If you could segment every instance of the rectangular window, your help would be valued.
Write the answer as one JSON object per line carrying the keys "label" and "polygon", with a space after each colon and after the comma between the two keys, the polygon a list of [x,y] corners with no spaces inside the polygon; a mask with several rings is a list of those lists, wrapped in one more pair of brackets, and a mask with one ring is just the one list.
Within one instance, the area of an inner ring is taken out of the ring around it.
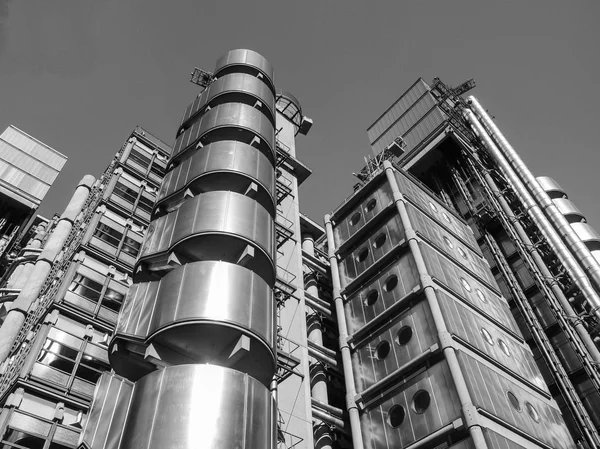
{"label": "rectangular window", "polygon": [[130,203],[133,205],[136,201],[140,190],[135,190],[132,188],[119,181],[115,185],[113,193]]}

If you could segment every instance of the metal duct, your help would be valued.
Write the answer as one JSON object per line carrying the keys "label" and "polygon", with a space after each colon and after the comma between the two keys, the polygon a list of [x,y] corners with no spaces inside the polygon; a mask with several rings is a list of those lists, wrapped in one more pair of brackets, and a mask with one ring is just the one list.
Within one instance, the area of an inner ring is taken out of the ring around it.
{"label": "metal duct", "polygon": [[[169,447],[188,448],[254,448],[275,449],[277,424],[274,401],[268,387],[276,371],[276,308],[274,298],[276,243],[274,216],[275,134],[272,111],[274,90],[271,66],[261,55],[248,50],[234,50],[218,60],[213,83],[204,96],[205,108],[189,115],[186,130],[178,135],[159,198],[159,209],[150,225],[135,268],[134,283],[120,314],[110,358],[116,373],[136,381],[124,425],[112,425],[103,441],[111,442],[112,446],[97,446],[108,449],[131,448],[156,449]],[[104,407],[104,401],[95,400],[89,414],[91,421],[102,414],[96,409]]]}
{"label": "metal duct", "polygon": [[569,273],[574,282],[582,292],[589,303],[594,314],[600,318],[600,298],[596,293],[589,280],[575,259],[532,197],[506,159],[471,110],[464,110],[464,116],[483,143],[486,149],[496,162],[504,175],[509,181],[525,207],[528,213]]}
{"label": "metal duct", "polygon": [[[555,205],[531,172],[474,96],[469,96],[471,106],[475,113],[481,120],[488,133],[497,142],[498,146],[512,168],[516,176],[535,200],[567,246],[569,251],[575,256],[575,260],[568,263],[578,262],[589,277],[596,289],[600,290],[600,265],[590,251],[573,230],[568,222]],[[600,301],[593,300],[593,309],[596,314],[600,305]]]}

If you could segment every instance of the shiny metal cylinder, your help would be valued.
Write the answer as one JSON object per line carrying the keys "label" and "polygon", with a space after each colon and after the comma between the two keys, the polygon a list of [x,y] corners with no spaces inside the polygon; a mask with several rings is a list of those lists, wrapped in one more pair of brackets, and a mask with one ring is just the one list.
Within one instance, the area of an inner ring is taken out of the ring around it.
{"label": "shiny metal cylinder", "polygon": [[557,198],[552,200],[558,209],[561,214],[565,216],[565,217],[571,224],[575,223],[580,222],[585,219],[584,215],[572,201],[568,199],[564,198]]}
{"label": "shiny metal cylinder", "polygon": [[181,365],[166,368],[147,375],[136,383],[131,400],[129,418],[126,422],[119,448],[159,449],[170,448],[191,449],[200,447],[208,449],[235,448],[243,449],[276,448],[276,407],[269,391],[265,386],[246,374],[230,369],[209,365]]}
{"label": "shiny metal cylinder", "polygon": [[471,110],[465,110],[464,115],[467,121],[482,140],[486,149],[498,165],[503,173],[508,179],[528,213],[550,246],[567,270],[573,281],[582,292],[596,316],[600,317],[600,299],[586,275],[556,231],[533,198],[507,160],[488,134],[483,126]]}
{"label": "shiny metal cylinder", "polygon": [[274,80],[274,71],[270,63],[261,55],[253,50],[243,49],[237,49],[229,52],[218,59],[214,70],[213,75],[218,78],[227,73],[235,72],[246,73],[253,73],[258,74],[265,84],[271,88],[273,93],[275,93]]}
{"label": "shiny metal cylinder", "polygon": [[175,211],[157,219],[150,223],[135,270],[134,280],[150,280],[149,264],[169,253],[174,252],[181,262],[200,260],[220,260],[236,263],[244,256],[250,246],[254,254],[246,258],[245,266],[263,278],[269,285],[273,285],[275,276],[275,247],[276,239],[273,217],[252,198],[237,193],[224,191],[214,191],[201,194],[187,200]]}
{"label": "shiny metal cylinder", "polygon": [[258,149],[242,142],[225,140],[207,145],[166,174],[157,196],[156,205],[159,210],[157,215],[162,215],[183,201],[186,195],[219,190],[228,190],[243,194],[247,192],[252,193],[252,197],[274,217],[275,211],[275,176],[272,164]]}
{"label": "shiny metal cylinder", "polygon": [[[600,264],[573,230],[566,219],[559,211],[548,195],[516,152],[475,97],[469,96],[471,107],[484,126],[491,137],[497,142],[498,146],[514,172],[527,191],[535,200],[553,227],[567,246],[568,250],[574,257],[574,262],[580,264],[597,291],[600,291]],[[600,316],[600,301],[597,294],[590,299],[593,311]]]}
{"label": "shiny metal cylinder", "polygon": [[227,103],[216,106],[207,112],[176,138],[172,154],[171,163],[182,159],[186,151],[222,140],[239,140],[255,146],[275,164],[275,130],[272,122],[261,110],[243,103]]}
{"label": "shiny metal cylinder", "polygon": [[[119,438],[118,448],[255,448],[276,449],[276,408],[269,388],[276,370],[276,309],[273,292],[276,277],[275,190],[275,105],[272,67],[262,56],[249,50],[234,50],[218,60],[212,84],[188,107],[158,197],[158,201],[134,270],[134,282],[122,307],[114,336],[110,343],[110,360],[116,372],[135,382],[123,425],[110,430],[108,440]],[[103,406],[95,401],[90,416],[94,409]]]}
{"label": "shiny metal cylinder", "polygon": [[[233,101],[247,104],[251,106],[255,106],[263,111],[271,120],[275,125],[275,98],[270,88],[257,77],[249,74],[241,73],[230,73],[216,80],[212,83],[187,108],[182,121],[179,132],[189,127],[190,122],[196,119],[206,111],[220,104]],[[256,105],[257,100],[262,104]]]}
{"label": "shiny metal cylinder", "polygon": [[[147,345],[156,343],[199,363],[210,363],[227,366],[249,374],[268,386],[275,368],[276,358],[275,307],[272,291],[265,281],[248,269],[234,264],[218,261],[199,261],[183,265],[169,272],[159,281],[134,284],[130,289],[123,305],[109,351],[112,368],[119,374],[131,378],[137,377],[125,358],[129,357],[128,353],[119,351],[119,341],[143,342]],[[233,359],[231,355],[236,344],[241,338],[246,338],[249,346]],[[192,339],[195,343],[190,345]]]}
{"label": "shiny metal cylinder", "polygon": [[552,199],[557,198],[568,198],[567,194],[557,181],[550,177],[544,176],[540,176],[535,178],[542,188]]}

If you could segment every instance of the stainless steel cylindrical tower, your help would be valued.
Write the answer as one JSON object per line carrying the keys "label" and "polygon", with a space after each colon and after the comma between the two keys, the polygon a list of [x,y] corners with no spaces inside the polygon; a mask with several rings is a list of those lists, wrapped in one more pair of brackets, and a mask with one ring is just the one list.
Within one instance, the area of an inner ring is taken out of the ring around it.
{"label": "stainless steel cylindrical tower", "polygon": [[[131,405],[122,432],[124,436],[117,448],[130,449],[142,440],[144,449],[163,449],[167,435],[176,435],[177,447],[192,449],[202,440],[202,447],[274,448],[276,444],[276,408],[268,387],[276,369],[276,309],[272,293],[276,276],[275,193],[275,92],[272,67],[260,54],[249,50],[233,50],[218,60],[212,82],[186,110],[143,246],[134,271],[134,282],[124,303],[109,351],[111,363],[116,373],[136,383],[131,389]],[[163,416],[156,422],[159,408]]]}

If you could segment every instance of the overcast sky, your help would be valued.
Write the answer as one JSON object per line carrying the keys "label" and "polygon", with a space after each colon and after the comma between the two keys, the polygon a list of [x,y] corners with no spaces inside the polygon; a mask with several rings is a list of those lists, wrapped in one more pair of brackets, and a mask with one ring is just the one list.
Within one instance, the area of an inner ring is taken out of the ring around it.
{"label": "overcast sky", "polygon": [[40,0],[16,1],[0,0],[0,128],[13,124],[68,156],[69,160],[40,209],[46,216],[63,210],[77,182],[86,172],[99,176],[137,123],[171,144],[184,109],[199,90],[189,82],[189,74],[195,65],[211,71],[218,56],[233,48],[251,48],[263,54],[275,66],[277,86],[293,93],[301,101],[304,113],[315,121],[310,134],[298,140],[298,158],[313,168],[313,174],[301,189],[301,209],[318,222],[350,194],[355,180],[350,173],[361,168],[364,155],[370,153],[365,130],[418,76],[428,81],[437,76],[453,86],[473,76],[478,84],[474,93],[496,118],[499,126],[536,175],[555,176],[595,227],[600,230],[600,212],[596,203],[600,188],[598,139],[600,94],[599,85],[600,2],[596,1],[323,1],[132,0]]}

